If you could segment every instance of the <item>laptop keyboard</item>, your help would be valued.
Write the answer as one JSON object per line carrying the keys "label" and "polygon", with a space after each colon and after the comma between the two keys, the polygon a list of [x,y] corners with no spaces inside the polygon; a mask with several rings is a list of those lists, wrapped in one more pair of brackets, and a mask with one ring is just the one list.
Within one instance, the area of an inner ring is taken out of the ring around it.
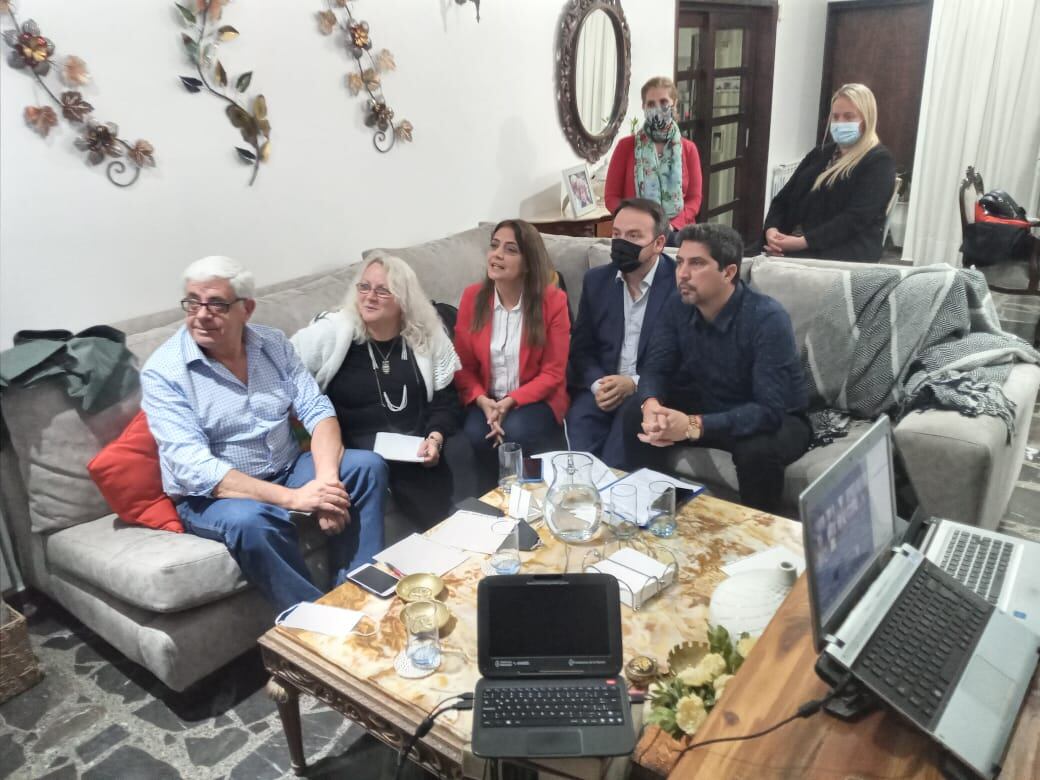
{"label": "laptop keyboard", "polygon": [[480,707],[480,722],[483,727],[552,726],[619,725],[624,723],[621,692],[617,683],[604,683],[597,685],[538,687],[492,687],[483,689]]}
{"label": "laptop keyboard", "polygon": [[973,534],[969,531],[955,530],[949,539],[939,564],[942,569],[992,604],[997,604],[1006,575],[1009,562],[1015,545],[1013,543]]}
{"label": "laptop keyboard", "polygon": [[944,581],[943,574],[925,562],[916,572],[853,665],[853,670],[916,721],[927,727],[935,720],[960,675],[985,627],[991,610],[962,593],[951,590]]}

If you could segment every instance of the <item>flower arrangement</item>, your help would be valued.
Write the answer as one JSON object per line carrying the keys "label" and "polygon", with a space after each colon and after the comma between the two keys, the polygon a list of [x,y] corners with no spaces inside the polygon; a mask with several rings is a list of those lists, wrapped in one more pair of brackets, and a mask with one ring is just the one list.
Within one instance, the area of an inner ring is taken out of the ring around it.
{"label": "flower arrangement", "polygon": [[[40,27],[32,18],[20,24],[9,0],[0,0],[0,11],[9,17],[15,28],[3,32],[3,40],[9,48],[7,61],[9,66],[31,75],[55,105],[27,106],[23,113],[26,125],[43,137],[47,137],[52,128],[59,126],[58,108],[65,120],[79,129],[82,135],[73,142],[76,148],[86,153],[86,161],[94,167],[107,160],[106,176],[113,184],[126,188],[136,181],[142,168],[155,166],[154,148],[148,141],[138,140],[132,144],[120,137],[118,127],[114,123],[97,121],[91,116],[95,108],[76,88],[87,84],[91,77],[84,60],[74,55],[66,55],[60,65],[55,61],[55,44],[42,34]],[[68,89],[57,93],[45,79],[50,73],[53,79],[52,65],[57,65],[57,77]],[[129,167],[123,159],[131,161]]]}
{"label": "flower arrangement", "polygon": [[677,739],[694,734],[723,695],[727,685],[739,669],[756,640],[743,632],[735,644],[728,631],[722,626],[709,627],[707,644],[682,645],[679,654],[673,650],[670,676],[650,686],[649,713],[646,720]]}

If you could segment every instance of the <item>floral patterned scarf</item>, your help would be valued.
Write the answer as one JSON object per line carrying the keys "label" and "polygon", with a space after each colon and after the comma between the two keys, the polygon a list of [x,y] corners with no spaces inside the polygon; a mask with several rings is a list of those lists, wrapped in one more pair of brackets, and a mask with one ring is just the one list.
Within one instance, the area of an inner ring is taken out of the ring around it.
{"label": "floral patterned scarf", "polygon": [[673,122],[661,156],[658,157],[654,143],[644,127],[636,133],[635,144],[635,187],[637,196],[659,202],[670,220],[683,209],[681,136],[677,123]]}

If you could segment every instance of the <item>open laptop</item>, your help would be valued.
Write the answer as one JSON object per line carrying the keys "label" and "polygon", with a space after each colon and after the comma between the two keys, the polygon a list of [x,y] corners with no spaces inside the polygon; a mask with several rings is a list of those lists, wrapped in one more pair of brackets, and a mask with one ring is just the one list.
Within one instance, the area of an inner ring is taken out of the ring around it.
{"label": "open laptop", "polygon": [[909,523],[903,540],[922,551],[926,557],[964,585],[1004,612],[1022,621],[1035,633],[1040,634],[1040,543],[1031,541],[957,522],[928,516],[920,507],[912,482],[901,460],[898,448],[893,449],[897,517]]}
{"label": "open laptop", "polygon": [[619,590],[616,579],[608,575],[583,573],[556,575],[509,575],[484,578],[478,585],[478,662],[482,677],[476,685],[472,741],[472,753],[483,758],[521,758],[625,755],[634,750],[635,738],[625,680],[620,675],[623,661]]}
{"label": "open laptop", "polygon": [[911,544],[899,543],[896,518],[891,429],[887,418],[882,418],[800,495],[814,641],[823,665],[849,672],[856,681],[936,741],[973,772],[986,778],[997,775],[1010,732],[1038,661],[1040,638],[1020,620],[1006,615],[981,596],[965,588]]}

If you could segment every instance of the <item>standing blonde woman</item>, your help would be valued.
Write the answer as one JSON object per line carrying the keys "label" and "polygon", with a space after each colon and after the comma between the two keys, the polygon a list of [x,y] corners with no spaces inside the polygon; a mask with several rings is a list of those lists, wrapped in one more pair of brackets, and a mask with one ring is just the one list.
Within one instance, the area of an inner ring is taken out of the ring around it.
{"label": "standing blonde woman", "polygon": [[877,107],[874,95],[866,85],[852,83],[841,86],[832,98],[827,137],[822,145],[812,150],[802,161],[787,183],[773,199],[764,224],[764,252],[774,255],[874,262],[880,259],[886,208],[892,196],[895,183],[895,164],[890,152],[880,142],[877,132]]}
{"label": "standing blonde woman", "polygon": [[441,456],[446,440],[460,428],[461,408],[453,380],[460,364],[449,335],[430,300],[426,297],[413,270],[403,260],[392,256],[378,256],[360,264],[341,311],[322,314],[291,338],[292,344],[335,408],[345,448],[372,450],[377,432],[393,432],[423,437],[416,454],[421,463],[390,461],[390,490],[401,509],[424,531],[450,514],[454,480],[451,468]]}

